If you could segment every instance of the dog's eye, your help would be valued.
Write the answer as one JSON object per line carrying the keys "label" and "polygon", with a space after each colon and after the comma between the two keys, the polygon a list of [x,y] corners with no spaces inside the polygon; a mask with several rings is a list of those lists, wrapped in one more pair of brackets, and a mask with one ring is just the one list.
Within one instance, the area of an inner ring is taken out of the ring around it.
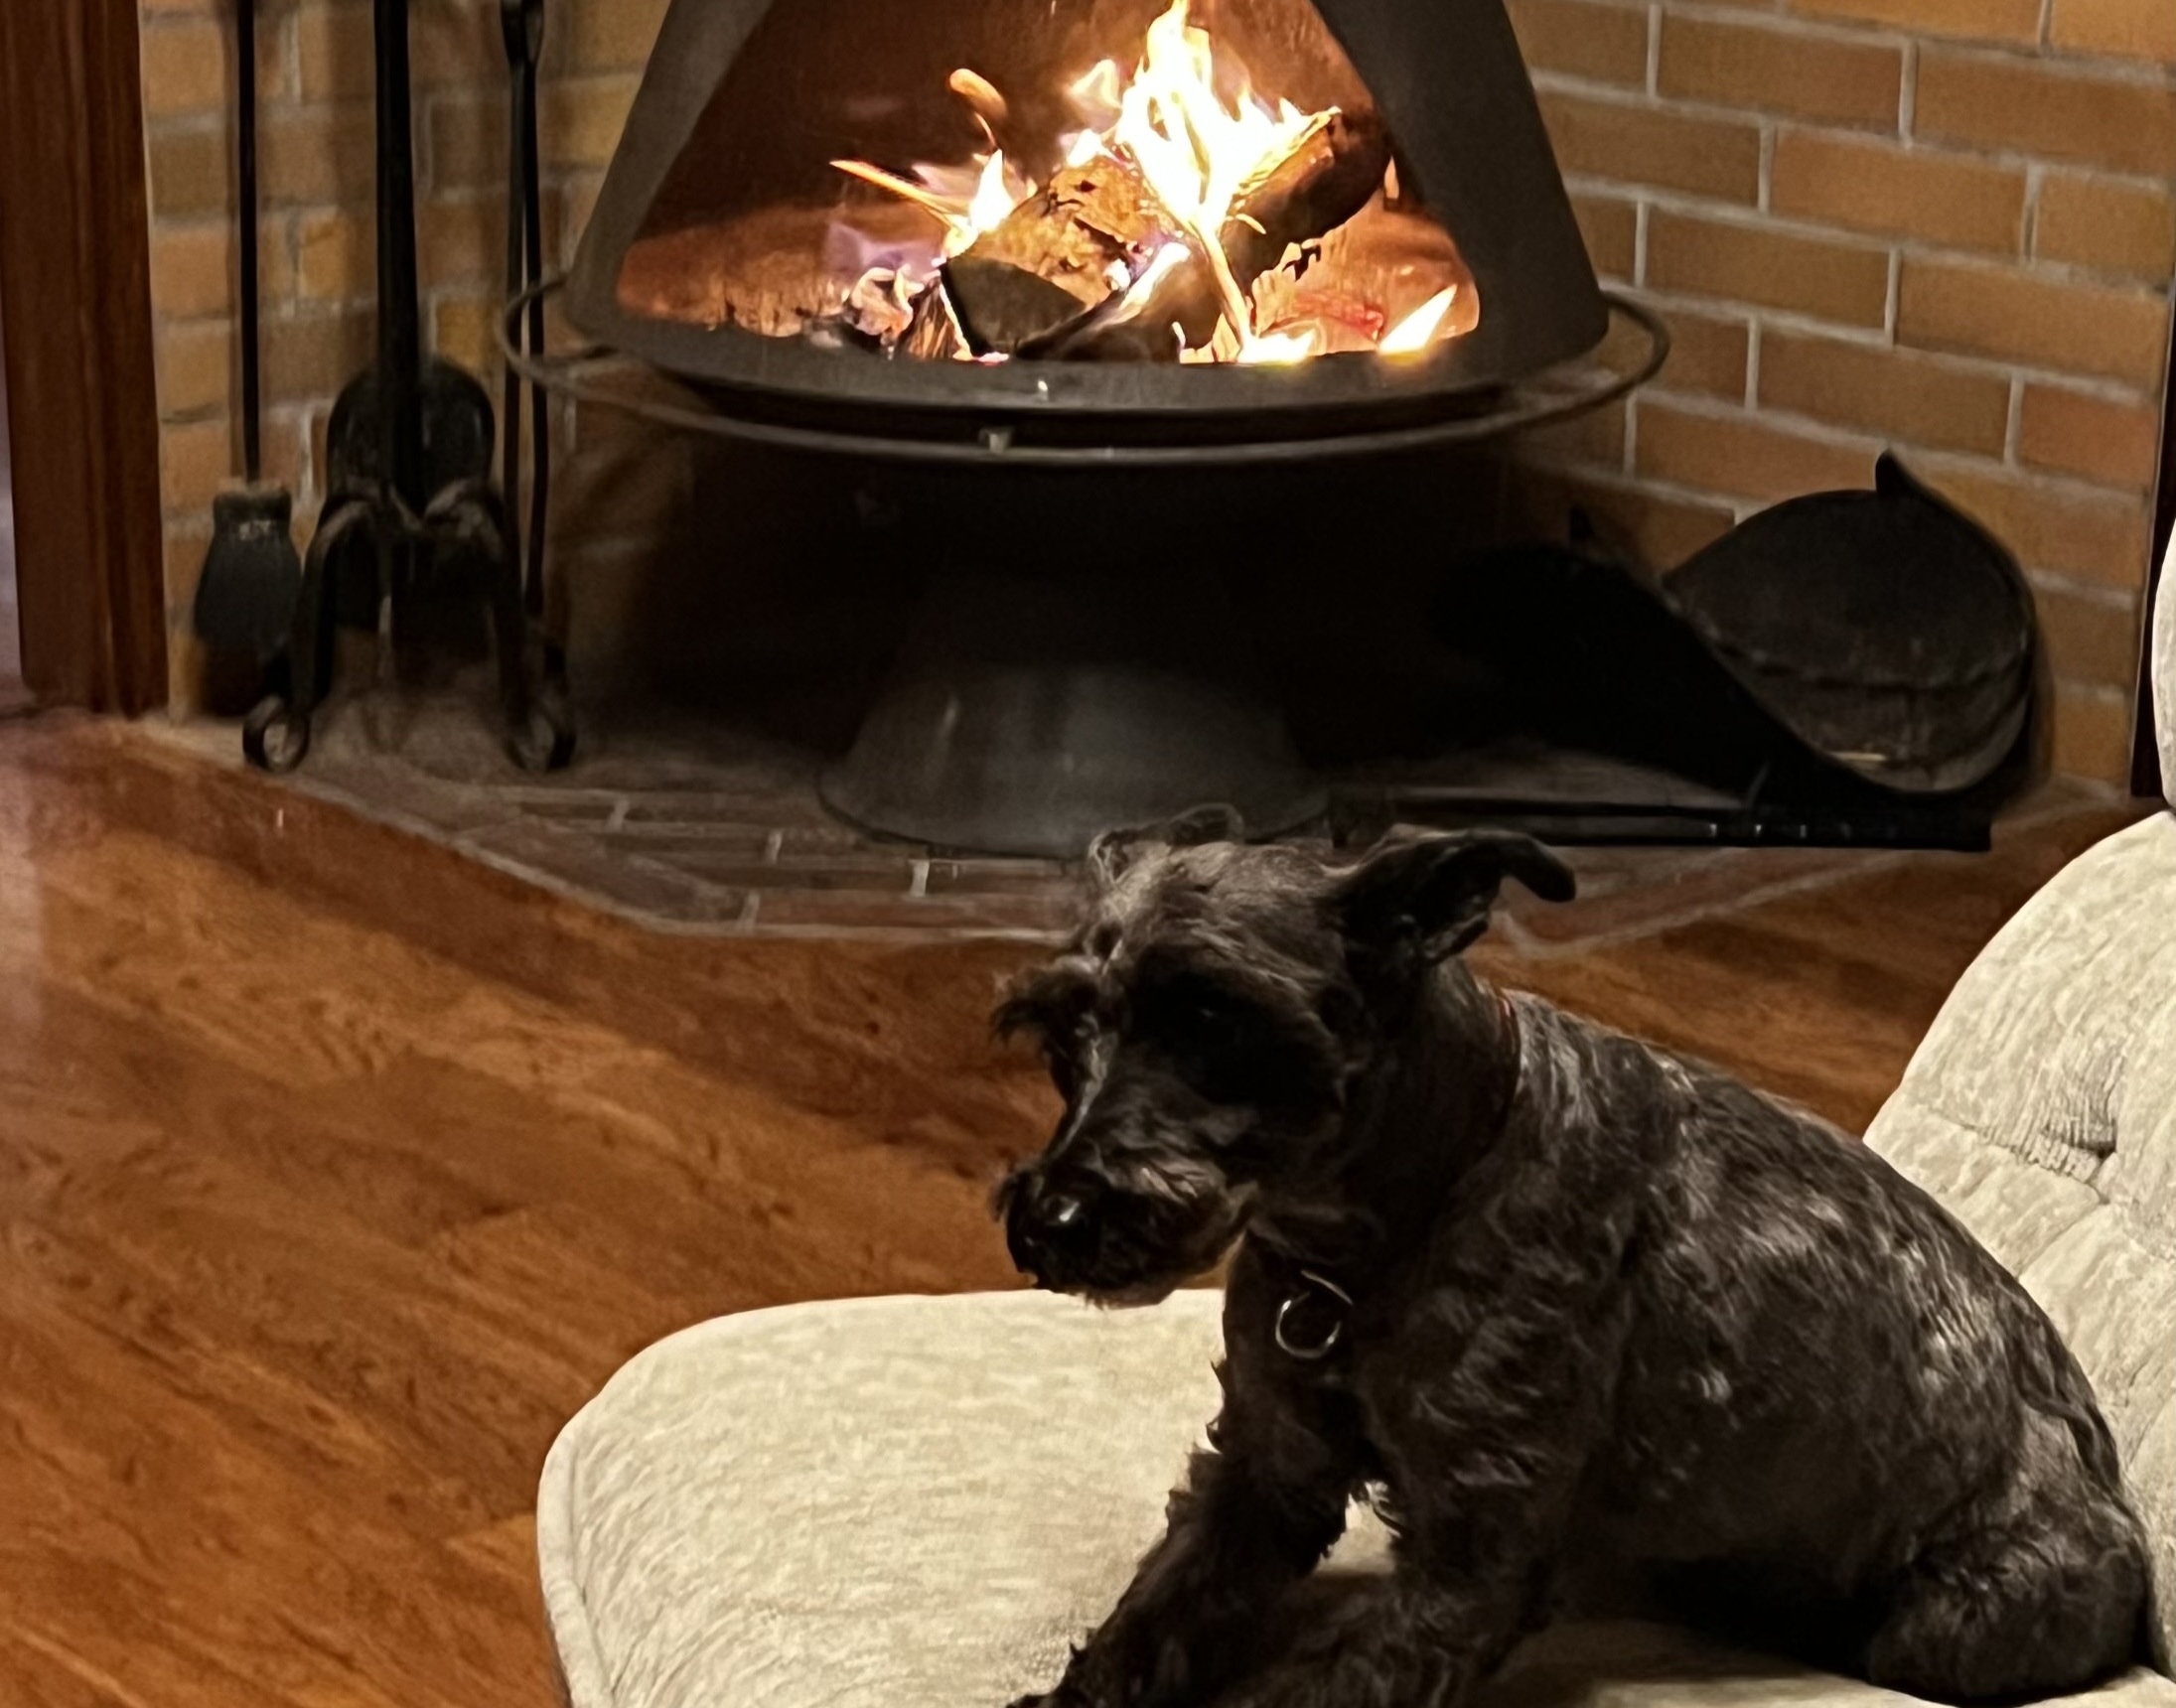
{"label": "dog's eye", "polygon": [[1262,1090],[1264,1058],[1276,1052],[1275,1027],[1251,1006],[1205,984],[1185,981],[1146,994],[1137,1007],[1139,1031],[1192,1088],[1217,1101],[1250,1101]]}

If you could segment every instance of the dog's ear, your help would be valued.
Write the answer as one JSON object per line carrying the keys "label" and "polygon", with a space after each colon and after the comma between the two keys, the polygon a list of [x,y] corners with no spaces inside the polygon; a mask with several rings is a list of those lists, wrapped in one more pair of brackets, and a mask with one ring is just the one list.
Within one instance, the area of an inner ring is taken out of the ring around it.
{"label": "dog's ear", "polygon": [[1523,834],[1490,830],[1436,834],[1394,829],[1333,883],[1332,901],[1341,929],[1349,941],[1421,964],[1435,963],[1461,951],[1483,933],[1505,879],[1514,878],[1538,897],[1551,902],[1571,901],[1577,887],[1572,872],[1542,844]]}
{"label": "dog's ear", "polygon": [[1195,807],[1163,824],[1104,832],[1092,841],[1087,855],[1087,868],[1092,886],[1099,891],[1110,889],[1144,852],[1152,848],[1184,848],[1216,842],[1242,842],[1245,838],[1243,819],[1236,809],[1229,805],[1217,804]]}

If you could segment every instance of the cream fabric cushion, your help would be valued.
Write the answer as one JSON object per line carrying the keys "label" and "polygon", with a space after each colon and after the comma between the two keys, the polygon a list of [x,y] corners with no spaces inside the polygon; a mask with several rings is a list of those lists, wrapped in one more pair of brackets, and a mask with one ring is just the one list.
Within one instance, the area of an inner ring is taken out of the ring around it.
{"label": "cream fabric cushion", "polygon": [[2165,795],[2176,806],[2176,539],[2172,539],[2154,603],[2150,658],[2155,690],[2159,753]]}
{"label": "cream fabric cushion", "polygon": [[[1161,1524],[1164,1501],[1217,1404],[1218,1297],[1189,1293],[1154,1311],[1107,1315],[1044,1295],[1023,1293],[801,1306],[720,1320],[681,1333],[641,1353],[567,1426],[548,1458],[537,1509],[543,1587],[567,1700],[576,1708],[996,1708],[1058,1676],[1069,1644],[1108,1609]],[[1714,1648],[1661,1627],[1567,1626],[1531,1641],[1488,1692],[1483,1708],[1736,1708],[1782,1702],[1871,1708],[1904,1700],[1885,1691]],[[1370,1514],[1361,1510],[1328,1570],[1382,1570],[1383,1535]],[[2106,1708],[2176,1708],[2176,1685],[2142,1672],[2091,1698]]]}
{"label": "cream fabric cushion", "polygon": [[2113,837],[2073,863],[2010,923],[1963,976],[1868,1137],[1878,1150],[1947,1205],[2024,1282],[2061,1329],[2095,1385],[2157,1549],[2158,1601],[2163,1639],[2176,1647],[2176,814],[2162,814]]}

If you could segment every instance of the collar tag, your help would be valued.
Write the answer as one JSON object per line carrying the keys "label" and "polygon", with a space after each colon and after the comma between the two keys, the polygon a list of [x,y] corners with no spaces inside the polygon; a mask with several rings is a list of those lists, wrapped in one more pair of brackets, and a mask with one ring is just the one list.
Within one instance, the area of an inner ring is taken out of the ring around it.
{"label": "collar tag", "polygon": [[[1313,1270],[1301,1270],[1304,1286],[1281,1302],[1275,1319],[1274,1338],[1279,1349],[1296,1359],[1309,1362],[1322,1360],[1341,1344],[1346,1326],[1346,1314],[1354,1304],[1351,1296],[1333,1282]],[[1308,1306],[1327,1305],[1328,1322],[1312,1334],[1304,1317],[1326,1313],[1310,1312]]]}

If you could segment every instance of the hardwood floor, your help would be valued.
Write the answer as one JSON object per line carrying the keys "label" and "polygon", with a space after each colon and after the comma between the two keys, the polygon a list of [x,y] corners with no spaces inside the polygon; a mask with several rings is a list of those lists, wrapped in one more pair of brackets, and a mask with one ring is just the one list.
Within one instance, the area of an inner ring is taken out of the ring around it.
{"label": "hardwood floor", "polygon": [[[254,779],[205,766],[115,727],[46,723],[0,730],[0,1702],[25,1708],[542,1708],[550,1699],[528,1518],[541,1456],[561,1422],[635,1350],[673,1328],[721,1312],[816,1296],[1011,1285],[982,1198],[1004,1157],[1039,1141],[1050,1105],[1029,1064],[986,1043],[988,998],[1021,948],[709,941],[650,933]],[[1709,921],[1569,951],[1490,949],[1491,968],[1579,1008],[1703,1052],[1855,1124],[1876,1106],[1956,974],[2024,896],[2121,815],[2068,812],[1978,861],[1914,859]]]}

